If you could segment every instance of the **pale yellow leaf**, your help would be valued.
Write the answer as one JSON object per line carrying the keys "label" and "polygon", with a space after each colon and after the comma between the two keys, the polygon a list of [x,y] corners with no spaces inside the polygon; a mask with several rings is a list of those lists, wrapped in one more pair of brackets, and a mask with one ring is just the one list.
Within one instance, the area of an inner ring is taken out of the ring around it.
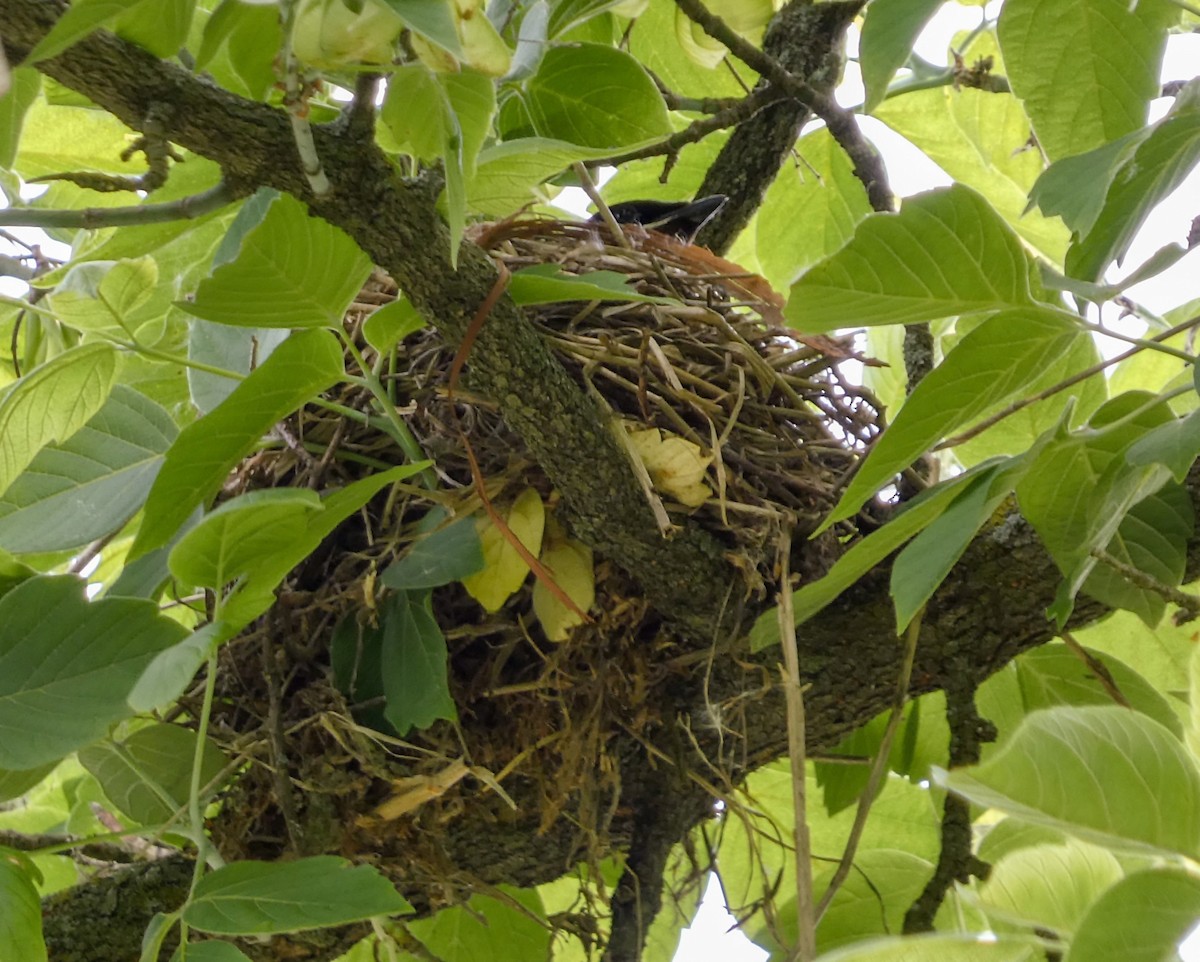
{"label": "pale yellow leaf", "polygon": [[714,457],[705,455],[700,447],[691,441],[668,433],[665,439],[658,429],[631,432],[631,442],[647,469],[656,490],[689,507],[698,507],[712,496],[712,491],[703,479]]}
{"label": "pale yellow leaf", "polygon": [[[500,530],[485,516],[477,521],[485,564],[482,570],[464,579],[462,583],[469,593],[489,612],[496,612],[522,584],[530,569],[517,550]],[[535,489],[527,488],[518,496],[504,518],[512,533],[534,558],[540,553],[545,519],[544,505]]]}
{"label": "pale yellow leaf", "polygon": [[[595,585],[592,550],[582,543],[565,535],[557,525],[552,525],[554,536],[548,538],[540,559],[557,585],[571,600],[580,611],[587,612],[595,601]],[[581,624],[583,620],[577,611],[571,609],[539,579],[533,589],[533,609],[548,639],[555,642],[565,641],[573,628]]]}

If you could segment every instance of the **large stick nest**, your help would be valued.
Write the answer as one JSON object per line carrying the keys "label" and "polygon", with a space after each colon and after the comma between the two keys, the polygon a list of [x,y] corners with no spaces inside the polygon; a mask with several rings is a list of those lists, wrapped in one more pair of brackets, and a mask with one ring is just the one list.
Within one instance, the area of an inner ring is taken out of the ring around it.
{"label": "large stick nest", "polygon": [[[378,367],[412,433],[437,466],[438,489],[402,484],[348,522],[290,577],[272,614],[227,650],[216,732],[253,763],[232,791],[216,831],[226,856],[276,858],[284,847],[300,852],[372,853],[405,887],[426,892],[430,905],[454,898],[455,864],[444,843],[449,825],[469,806],[486,808],[497,822],[524,821],[539,834],[556,834],[577,861],[602,859],[622,841],[609,832],[621,792],[622,759],[609,754],[617,736],[630,736],[652,756],[678,722],[669,692],[676,681],[704,666],[647,605],[618,558],[596,558],[593,616],[562,644],[549,643],[531,612],[532,580],[490,615],[456,583],[433,592],[432,612],[448,644],[450,686],[459,722],[438,722],[408,743],[380,732],[380,704],[330,671],[329,639],[335,625],[368,633],[378,624],[377,574],[411,547],[431,509],[485,518],[468,446],[490,501],[502,513],[520,491],[534,488],[553,516],[557,498],[550,483],[488,400],[470,395],[470,378],[450,392],[449,377],[456,350],[427,328],[380,356],[360,339],[366,364]],[[718,538],[745,581],[730,604],[761,601],[772,591],[779,532],[793,530],[799,545],[826,512],[879,427],[871,398],[837,371],[847,347],[828,339],[804,340],[782,327],[778,299],[762,280],[699,248],[640,231],[629,248],[609,244],[595,226],[539,220],[488,225],[475,236],[509,272],[548,263],[575,277],[600,270],[618,272],[638,293],[669,299],[668,303],[566,302],[525,308],[526,313],[576,380],[626,433],[654,428],[711,458],[703,479],[711,493],[695,508],[677,503],[663,486],[646,492],[674,521],[690,514]],[[391,436],[377,426],[310,405],[286,426],[279,445],[249,458],[230,481],[228,494],[275,485],[334,487],[405,459]],[[345,320],[356,337],[370,312],[397,297],[389,278],[374,276]],[[332,401],[368,413],[373,400],[364,388],[347,384]]]}

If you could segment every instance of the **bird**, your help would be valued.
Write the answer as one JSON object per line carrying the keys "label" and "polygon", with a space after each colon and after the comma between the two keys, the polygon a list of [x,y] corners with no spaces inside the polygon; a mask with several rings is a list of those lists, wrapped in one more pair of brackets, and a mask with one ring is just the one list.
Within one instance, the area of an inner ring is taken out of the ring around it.
{"label": "bird", "polygon": [[[618,224],[636,224],[674,237],[684,243],[690,244],[695,236],[723,207],[728,199],[724,194],[715,194],[690,201],[680,202],[669,202],[654,200],[633,200],[610,205],[609,209]],[[598,213],[589,218],[591,222],[600,223],[603,217]]]}

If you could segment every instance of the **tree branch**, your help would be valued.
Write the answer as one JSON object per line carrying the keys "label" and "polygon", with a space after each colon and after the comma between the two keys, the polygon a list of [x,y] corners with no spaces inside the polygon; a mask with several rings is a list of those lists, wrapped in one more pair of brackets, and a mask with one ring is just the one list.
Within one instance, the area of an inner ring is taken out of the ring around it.
{"label": "tree branch", "polygon": [[[484,252],[468,242],[461,247],[457,273],[450,268],[449,231],[435,209],[440,185],[425,179],[401,181],[388,157],[378,147],[347,138],[337,123],[312,128],[316,149],[331,189],[317,198],[296,156],[291,124],[286,112],[238,97],[101,30],[57,56],[37,63],[38,69],[80,92],[136,130],[153,115],[167,138],[221,164],[231,188],[242,193],[266,185],[299,197],[318,216],[347,232],[372,259],[394,277],[417,309],[453,341],[459,341],[496,280],[496,269]],[[496,400],[508,424],[519,433],[563,497],[575,533],[599,552],[623,565],[640,583],[654,606],[688,633],[706,639],[729,632],[718,600],[724,593],[713,588],[738,577],[714,537],[688,521],[673,539],[662,538],[624,455],[594,403],[577,386],[511,301],[505,296],[489,316],[471,352],[471,383]],[[4,43],[11,59],[18,62],[53,24],[66,5],[42,0],[0,0],[0,22],[5,23]]]}
{"label": "tree branch", "polygon": [[243,196],[227,182],[223,181],[209,190],[173,201],[116,208],[86,208],[70,210],[23,208],[9,208],[0,210],[0,226],[20,226],[46,228],[70,228],[93,229],[147,224],[199,218],[228,205]]}

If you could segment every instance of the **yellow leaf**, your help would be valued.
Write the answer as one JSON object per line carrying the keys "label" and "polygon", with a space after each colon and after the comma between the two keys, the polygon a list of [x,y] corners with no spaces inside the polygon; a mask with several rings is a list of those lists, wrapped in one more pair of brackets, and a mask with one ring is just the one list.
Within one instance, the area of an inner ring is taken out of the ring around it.
{"label": "yellow leaf", "polygon": [[[462,583],[468,592],[489,612],[496,612],[522,584],[530,569],[517,550],[488,517],[477,520],[485,565],[481,571],[464,579]],[[540,497],[534,489],[526,488],[509,509],[505,520],[511,532],[535,558],[540,551],[545,520],[545,511]]]}
{"label": "yellow leaf", "polygon": [[[551,534],[539,560],[549,570],[554,581],[581,611],[587,612],[595,601],[595,586],[592,551],[588,546],[564,535],[558,525],[551,523]],[[533,587],[533,609],[548,639],[555,642],[565,641],[573,628],[582,623],[579,613],[565,605],[540,579]]]}
{"label": "yellow leaf", "polygon": [[704,455],[701,448],[693,442],[669,433],[664,440],[658,428],[632,432],[631,441],[647,470],[656,489],[688,507],[697,507],[712,496],[712,491],[703,479],[713,459],[711,455]]}

